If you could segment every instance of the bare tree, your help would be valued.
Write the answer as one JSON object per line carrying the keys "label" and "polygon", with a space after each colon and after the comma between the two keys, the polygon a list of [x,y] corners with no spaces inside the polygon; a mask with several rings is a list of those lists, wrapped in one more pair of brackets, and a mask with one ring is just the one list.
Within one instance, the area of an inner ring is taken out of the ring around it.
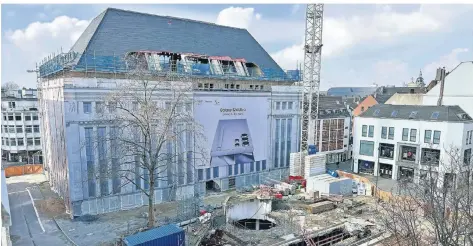
{"label": "bare tree", "polygon": [[9,91],[18,90],[20,88],[19,85],[14,82],[6,82],[2,84],[1,88],[2,94],[4,93],[8,93]]}
{"label": "bare tree", "polygon": [[396,245],[472,245],[473,225],[471,206],[472,192],[472,172],[471,152],[452,147],[445,149],[445,156],[441,159],[439,153],[423,154],[421,158],[422,167],[419,171],[418,181],[414,182],[400,181],[397,188],[398,194],[383,204],[383,220],[387,231],[391,233]]}
{"label": "bare tree", "polygon": [[[169,200],[175,199],[173,195],[179,185],[195,182],[194,163],[196,159],[202,158],[200,146],[196,145],[203,137],[202,127],[193,119],[193,90],[195,86],[191,78],[176,74],[158,75],[150,72],[144,58],[140,56],[128,56],[126,60],[128,68],[127,79],[117,82],[116,87],[100,102],[95,105],[102,124],[109,125],[110,129],[108,135],[105,128],[98,128],[96,146],[98,157],[98,170],[89,170],[89,179],[97,180],[100,184],[100,190],[102,195],[109,193],[117,194],[121,192],[121,188],[127,186],[146,195],[148,208],[148,229],[155,226],[155,212],[153,208],[156,188],[165,188],[169,190]],[[112,191],[108,187],[108,182],[112,178]]]}

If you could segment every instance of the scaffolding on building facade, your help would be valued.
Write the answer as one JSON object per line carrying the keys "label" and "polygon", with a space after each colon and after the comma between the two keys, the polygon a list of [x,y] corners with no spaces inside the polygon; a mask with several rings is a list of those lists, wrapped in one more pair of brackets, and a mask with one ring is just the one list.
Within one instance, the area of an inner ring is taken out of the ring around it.
{"label": "scaffolding on building facade", "polygon": [[126,61],[130,55],[142,55],[147,64],[147,68],[151,74],[159,76],[174,73],[200,78],[226,79],[243,80],[276,81],[280,81],[295,82],[300,81],[301,70],[290,70],[284,71],[280,69],[268,68],[260,67],[256,64],[247,62],[243,59],[233,59],[229,57],[219,57],[209,56],[197,59],[197,55],[189,55],[179,54],[179,60],[168,59],[169,54],[158,53],[151,51],[147,51],[131,52],[121,56],[117,55],[101,55],[97,52],[80,53],[72,52],[62,53],[50,56],[41,62],[39,66],[39,76],[42,78],[55,75],[59,72],[64,71],[71,71],[89,73],[103,73],[107,74],[121,73],[125,73],[133,68]]}

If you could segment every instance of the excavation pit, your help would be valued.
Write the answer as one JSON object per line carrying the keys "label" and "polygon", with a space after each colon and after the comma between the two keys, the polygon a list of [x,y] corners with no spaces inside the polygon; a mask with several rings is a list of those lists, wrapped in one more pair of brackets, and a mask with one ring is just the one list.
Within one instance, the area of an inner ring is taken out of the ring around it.
{"label": "excavation pit", "polygon": [[276,226],[276,224],[268,220],[260,219],[244,219],[234,222],[234,225],[238,227],[243,229],[254,230],[267,230],[272,228]]}

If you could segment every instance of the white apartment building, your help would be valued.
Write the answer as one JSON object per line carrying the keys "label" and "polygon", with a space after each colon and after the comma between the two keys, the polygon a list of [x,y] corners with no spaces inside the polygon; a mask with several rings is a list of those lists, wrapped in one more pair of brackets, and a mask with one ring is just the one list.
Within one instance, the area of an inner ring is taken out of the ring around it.
{"label": "white apartment building", "polygon": [[370,108],[355,119],[353,152],[354,158],[354,164],[353,169],[355,173],[362,173],[394,179],[406,179],[416,182],[427,174],[427,169],[438,173],[448,175],[449,151],[458,148],[466,164],[471,164],[471,153],[473,146],[473,122],[471,117],[458,106],[429,106],[407,105],[378,105]]}
{"label": "white apartment building", "polygon": [[36,93],[36,89],[22,89],[22,90],[6,92],[2,93],[2,116],[1,139],[2,159],[10,164],[38,164],[42,163],[41,146],[41,138],[40,121],[38,111],[38,103]]}

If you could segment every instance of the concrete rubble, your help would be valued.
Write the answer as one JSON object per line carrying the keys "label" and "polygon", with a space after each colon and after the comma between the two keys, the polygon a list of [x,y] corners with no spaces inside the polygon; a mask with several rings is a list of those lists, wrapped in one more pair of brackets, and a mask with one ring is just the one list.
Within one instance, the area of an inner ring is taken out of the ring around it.
{"label": "concrete rubble", "polygon": [[373,197],[356,195],[344,196],[330,196],[314,197],[309,194],[301,193],[301,189],[294,190],[292,184],[283,183],[257,187],[249,192],[228,197],[223,204],[219,204],[222,208],[215,209],[209,217],[187,226],[189,245],[197,246],[216,245],[228,246],[237,245],[266,245],[289,246],[304,242],[304,235],[311,238],[317,243],[328,243],[332,245],[348,245],[380,237],[384,234],[380,222],[376,220],[379,213]]}

